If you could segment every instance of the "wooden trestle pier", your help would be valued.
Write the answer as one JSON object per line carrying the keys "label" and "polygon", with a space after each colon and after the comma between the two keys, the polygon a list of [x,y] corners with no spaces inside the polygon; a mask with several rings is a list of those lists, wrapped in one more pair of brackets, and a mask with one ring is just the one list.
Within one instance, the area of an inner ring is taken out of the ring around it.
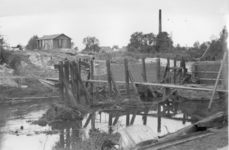
{"label": "wooden trestle pier", "polygon": [[[124,99],[120,93],[119,86],[120,84],[125,86],[126,95],[130,95],[131,90],[134,96],[131,100],[135,100],[137,102],[142,102],[139,93],[138,87],[140,86],[144,89],[143,93],[147,98],[149,91],[154,98],[158,100],[157,96],[154,90],[156,87],[162,91],[163,95],[160,100],[156,102],[158,107],[157,111],[158,123],[158,131],[162,130],[161,129],[161,107],[164,106],[165,102],[172,103],[167,100],[174,100],[174,98],[177,98],[177,89],[200,91],[206,91],[213,92],[213,88],[191,87],[183,84],[187,78],[187,70],[184,59],[182,59],[179,67],[176,66],[177,62],[174,58],[174,67],[170,67],[170,61],[171,60],[167,59],[167,64],[165,68],[161,68],[160,59],[156,59],[156,71],[155,71],[157,83],[153,83],[147,82],[146,68],[145,59],[142,59],[142,77],[144,82],[136,82],[133,76],[128,67],[128,62],[125,58],[124,62],[125,81],[115,81],[113,70],[111,70],[111,65],[109,60],[106,61],[106,80],[95,80],[94,75],[94,64],[93,60],[90,61],[90,65],[89,70],[83,68],[80,58],[78,61],[60,61],[58,65],[55,65],[55,67],[59,72],[59,88],[60,100],[66,104],[76,108],[83,104],[87,106],[94,106],[96,102],[94,94],[96,94],[95,87],[98,83],[102,83],[107,85],[107,92],[110,98],[117,102],[118,103],[122,101],[122,97]],[[82,71],[88,71],[86,78],[82,79]],[[221,89],[214,89],[215,91],[220,92],[227,92],[227,90]],[[92,119],[89,117],[85,125],[86,126]],[[81,99],[84,94],[85,99]],[[91,117],[94,116],[92,112]],[[162,69],[165,72],[161,72]],[[115,96],[115,99],[111,98]],[[170,111],[168,108],[168,112]],[[160,74],[163,73],[163,75]]]}
{"label": "wooden trestle pier", "polygon": [[[179,67],[176,66],[177,62],[174,58],[174,67],[170,67],[170,61],[171,60],[167,59],[167,64],[164,70],[165,70],[163,75],[160,74],[162,69],[160,63],[159,57],[156,62],[156,73],[157,83],[153,83],[147,82],[147,79],[145,63],[145,59],[142,59],[142,77],[144,82],[136,82],[132,74],[128,68],[128,60],[124,58],[124,63],[125,81],[115,81],[114,75],[111,69],[110,59],[106,61],[106,65],[107,79],[105,80],[94,80],[94,64],[92,59],[90,65],[86,79],[83,80],[81,73],[82,69],[81,60],[75,61],[60,61],[58,65],[55,65],[55,67],[59,72],[59,83],[60,99],[65,102],[72,105],[73,107],[77,107],[77,105],[81,104],[81,96],[85,94],[85,100],[86,104],[90,105],[94,105],[94,100],[93,93],[95,93],[95,87],[96,83],[100,83],[107,84],[107,91],[109,96],[112,97],[114,91],[116,96],[118,100],[122,99],[118,86],[120,84],[124,84],[126,93],[129,96],[132,86],[132,90],[137,101],[141,101],[138,89],[138,86],[143,86],[145,90],[145,94],[147,97],[148,92],[146,91],[150,91],[154,98],[156,95],[153,90],[154,86],[163,89],[163,96],[162,100],[164,101],[175,92],[176,89],[190,90],[199,91],[213,91],[213,88],[191,87],[183,84],[187,77],[187,70],[184,59],[182,59]],[[217,92],[227,92],[227,90],[221,89],[216,89]],[[169,92],[168,94],[168,89],[173,89]]]}

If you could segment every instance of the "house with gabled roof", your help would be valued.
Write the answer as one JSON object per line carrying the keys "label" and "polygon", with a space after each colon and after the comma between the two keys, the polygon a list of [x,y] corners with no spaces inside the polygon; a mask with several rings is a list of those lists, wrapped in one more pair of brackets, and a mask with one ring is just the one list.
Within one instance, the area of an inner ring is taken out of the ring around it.
{"label": "house with gabled roof", "polygon": [[38,49],[47,50],[54,49],[69,48],[70,50],[71,46],[71,38],[67,36],[64,34],[57,34],[53,35],[45,35],[40,38],[37,40],[38,44]]}

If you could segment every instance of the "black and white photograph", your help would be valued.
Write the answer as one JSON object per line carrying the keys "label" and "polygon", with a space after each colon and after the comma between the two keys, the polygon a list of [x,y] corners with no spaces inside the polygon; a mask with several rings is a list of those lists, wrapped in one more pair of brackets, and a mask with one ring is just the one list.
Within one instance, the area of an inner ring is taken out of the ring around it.
{"label": "black and white photograph", "polygon": [[228,150],[228,44],[229,0],[0,0],[0,150]]}

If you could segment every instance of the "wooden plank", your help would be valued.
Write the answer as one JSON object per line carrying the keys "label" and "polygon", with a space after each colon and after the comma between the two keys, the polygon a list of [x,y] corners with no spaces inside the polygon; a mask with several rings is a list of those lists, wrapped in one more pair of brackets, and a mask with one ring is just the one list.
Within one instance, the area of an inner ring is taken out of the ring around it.
{"label": "wooden plank", "polygon": [[107,71],[107,79],[108,87],[109,95],[111,98],[112,94],[112,89],[111,76],[110,62],[110,60],[108,60],[106,61]]}
{"label": "wooden plank", "polygon": [[113,75],[112,71],[110,69],[110,73],[111,81],[112,83],[116,94],[118,98],[122,98],[121,97],[120,91],[119,91],[117,86],[116,83],[116,82]]}
{"label": "wooden plank", "polygon": [[219,79],[223,69],[223,67],[225,64],[226,59],[227,55],[227,52],[225,52],[224,55],[223,60],[222,60],[219,72],[217,76],[217,80],[216,80],[212,95],[209,103],[208,109],[211,109],[211,107],[214,97],[217,87],[218,87]]}
{"label": "wooden plank", "polygon": [[140,97],[138,93],[138,91],[136,87],[136,85],[134,81],[134,79],[130,71],[128,69],[128,75],[130,79],[132,87],[133,87],[135,95],[136,96],[138,101],[141,101]]}
{"label": "wooden plank", "polygon": [[90,114],[87,119],[83,127],[86,128],[88,125],[92,117],[92,114]]}
{"label": "wooden plank", "polygon": [[137,111],[134,111],[134,112],[131,119],[130,124],[131,125],[133,125],[137,114]]}
{"label": "wooden plank", "polygon": [[[146,69],[145,60],[146,59],[142,58],[142,73],[143,81],[146,82],[147,82],[147,76]],[[148,97],[148,91],[146,86],[144,86],[145,93],[144,91],[145,98],[146,97]]]}
{"label": "wooden plank", "polygon": [[[209,88],[201,88],[191,87],[183,85],[166,84],[155,83],[151,83],[147,82],[148,83],[140,82],[135,82],[136,85],[146,85],[158,87],[176,88],[177,89],[191,90],[202,91],[213,91],[213,89]],[[107,81],[103,80],[89,80],[86,82],[94,82],[101,83],[99,82],[103,83],[107,83]],[[217,92],[223,92],[227,93],[229,91],[221,89],[216,89]],[[127,82],[123,81],[116,81],[117,84],[124,84]]]}
{"label": "wooden plank", "polygon": [[61,60],[59,63],[59,88],[60,100],[63,101],[64,101],[64,92],[63,77],[63,63]]}
{"label": "wooden plank", "polygon": [[130,119],[130,114],[128,112],[126,115],[126,126],[129,126],[130,125],[130,121],[129,123]]}
{"label": "wooden plank", "polygon": [[79,65],[75,63],[77,62],[73,61],[72,64],[72,68],[74,76],[73,81],[73,85],[74,83],[75,89],[76,99],[79,104],[81,103],[80,98],[80,84],[78,80],[78,76],[79,76],[77,68],[74,66]]}
{"label": "wooden plank", "polygon": [[149,108],[147,108],[144,110],[143,119],[143,125],[147,125],[147,118],[149,110]]}
{"label": "wooden plank", "polygon": [[[85,93],[87,98],[89,99],[91,105],[92,103],[93,105],[93,101],[92,97],[88,91],[82,80],[80,75],[78,75],[78,78],[82,88]],[[75,66],[77,70],[78,68],[77,64],[76,66]]]}
{"label": "wooden plank", "polygon": [[111,126],[112,126],[112,118],[113,118],[111,113],[110,115],[109,113],[108,125]]}
{"label": "wooden plank", "polygon": [[158,103],[157,108],[157,131],[160,132],[161,132],[161,105],[162,104]]}
{"label": "wooden plank", "polygon": [[94,131],[95,127],[95,112],[92,113],[91,122],[91,129],[93,129]]}
{"label": "wooden plank", "polygon": [[69,85],[69,84],[66,80],[66,78],[63,79],[63,80],[66,91],[68,95],[69,99],[68,99],[70,103],[73,107],[77,107],[77,105],[75,97],[74,97]]}
{"label": "wooden plank", "polygon": [[77,89],[76,91],[77,87],[75,80],[76,76],[75,78],[75,72],[73,64],[73,62],[70,62],[70,69],[71,81],[71,85],[73,96],[74,96],[76,101],[78,101],[77,98]]}
{"label": "wooden plank", "polygon": [[7,98],[2,98],[5,100],[27,100],[40,99],[48,99],[57,98],[60,96],[51,96],[47,97],[21,97]]}
{"label": "wooden plank", "polygon": [[113,123],[113,126],[117,124],[119,119],[119,116],[116,116]]}
{"label": "wooden plank", "polygon": [[179,138],[172,139],[168,141],[164,142],[160,142],[150,146],[151,145],[146,145],[148,146],[138,148],[138,150],[155,150],[164,149],[164,148],[172,146],[186,142],[199,139],[200,138],[201,138],[214,134],[216,134],[208,131],[206,132],[198,132],[190,135],[186,135]]}
{"label": "wooden plank", "polygon": [[66,83],[65,81],[65,92],[66,96],[65,94],[66,102],[68,103],[70,99],[69,95],[68,94],[68,89],[66,89],[66,87],[69,87],[69,61],[64,61],[64,77],[63,82],[65,79]]}
{"label": "wooden plank", "polygon": [[126,87],[126,94],[129,95],[130,95],[130,91],[129,82],[130,78],[129,80],[128,67],[128,61],[125,57],[124,62],[124,66],[125,70],[123,71],[125,71],[125,75]]}

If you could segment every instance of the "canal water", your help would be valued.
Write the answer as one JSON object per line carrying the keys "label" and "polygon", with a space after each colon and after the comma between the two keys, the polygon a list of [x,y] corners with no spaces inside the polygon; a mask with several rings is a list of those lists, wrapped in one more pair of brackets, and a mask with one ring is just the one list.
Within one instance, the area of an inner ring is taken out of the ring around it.
{"label": "canal water", "polygon": [[[90,115],[91,114],[87,114],[84,119],[76,122],[67,121],[63,122],[56,123],[52,126],[42,126],[36,125],[31,123],[32,121],[37,120],[46,112],[51,105],[51,101],[38,101],[26,103],[11,105],[0,105],[0,150],[43,150],[66,149],[70,149],[74,147],[73,144],[76,139],[86,140],[89,136],[90,128],[91,130],[92,126],[91,120],[87,125],[87,120]],[[174,132],[186,126],[190,125],[192,121],[192,117],[189,113],[195,113],[195,111],[199,111],[194,104],[195,109],[189,110],[184,107],[190,106],[190,104],[178,104],[176,115],[172,114],[172,112],[169,114],[163,114],[161,121],[161,131],[158,133],[157,113],[157,106],[151,107],[146,115],[144,115],[146,111],[140,108],[133,108],[127,111],[117,111],[97,112],[95,113],[94,128],[98,129],[107,133],[111,132],[114,133],[126,127],[127,124],[140,125],[147,124],[159,137],[165,134]],[[113,126],[109,126],[109,120],[112,121]],[[116,118],[120,118],[115,123]],[[133,118],[134,114],[136,115],[134,120]],[[130,119],[127,122],[127,116]]]}

